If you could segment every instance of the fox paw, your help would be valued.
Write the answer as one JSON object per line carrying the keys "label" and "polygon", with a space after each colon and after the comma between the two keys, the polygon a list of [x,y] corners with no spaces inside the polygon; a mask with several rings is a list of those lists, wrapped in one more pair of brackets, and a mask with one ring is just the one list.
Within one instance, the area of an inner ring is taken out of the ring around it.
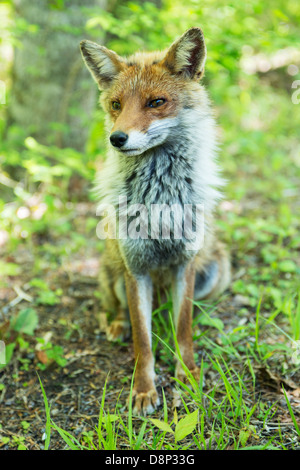
{"label": "fox paw", "polygon": [[[189,378],[181,367],[178,367],[175,375],[178,380],[185,384],[190,385],[190,383]],[[196,381],[199,382],[200,376],[200,370],[197,366],[189,371]]]}
{"label": "fox paw", "polygon": [[138,392],[133,389],[132,398],[133,410],[133,414],[145,416],[154,412],[157,406],[159,406],[160,402],[156,389],[152,389],[147,392]]}
{"label": "fox paw", "polygon": [[128,321],[124,320],[113,320],[111,324],[107,325],[106,332],[106,334],[108,341],[116,341],[118,340],[123,341],[129,338],[130,334],[130,324]]}

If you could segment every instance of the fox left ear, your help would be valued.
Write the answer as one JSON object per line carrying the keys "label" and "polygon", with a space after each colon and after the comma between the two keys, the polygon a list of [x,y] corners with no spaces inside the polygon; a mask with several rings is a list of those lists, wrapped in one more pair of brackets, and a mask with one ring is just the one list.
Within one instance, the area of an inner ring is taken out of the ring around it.
{"label": "fox left ear", "polygon": [[110,87],[113,81],[125,66],[123,60],[114,52],[89,40],[84,40],[79,44],[83,59],[92,76],[97,83],[100,90]]}
{"label": "fox left ear", "polygon": [[206,48],[203,33],[201,29],[196,27],[190,29],[171,45],[162,63],[173,73],[178,74],[182,74],[186,77],[193,79],[200,79],[204,72],[204,66],[206,58]]}

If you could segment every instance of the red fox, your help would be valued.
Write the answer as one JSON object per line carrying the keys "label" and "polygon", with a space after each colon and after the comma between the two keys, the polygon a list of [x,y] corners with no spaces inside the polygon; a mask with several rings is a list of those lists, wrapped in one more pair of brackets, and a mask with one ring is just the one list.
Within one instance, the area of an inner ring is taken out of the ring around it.
{"label": "red fox", "polygon": [[[174,326],[183,362],[196,379],[200,375],[194,360],[192,334],[193,298],[199,299],[216,297],[228,287],[230,280],[230,263],[228,253],[214,235],[213,213],[220,196],[220,189],[223,184],[216,161],[217,143],[216,128],[206,91],[199,81],[203,75],[206,56],[206,48],[202,29],[195,27],[188,30],[164,52],[138,53],[128,58],[121,57],[111,50],[87,40],[82,41],[80,45],[84,61],[101,91],[101,104],[106,113],[108,156],[96,182],[102,207],[112,208],[112,213],[119,218],[106,233],[106,248],[101,263],[100,279],[103,311],[116,315],[106,330],[108,340],[125,339],[132,332],[136,365],[133,393],[133,411],[138,414],[152,413],[159,404],[159,398],[155,385],[154,361],[151,344],[151,320],[154,289],[166,286],[172,289]],[[175,376],[182,380],[187,380],[180,360],[176,363]],[[197,244],[191,244],[192,236],[196,237]]]}

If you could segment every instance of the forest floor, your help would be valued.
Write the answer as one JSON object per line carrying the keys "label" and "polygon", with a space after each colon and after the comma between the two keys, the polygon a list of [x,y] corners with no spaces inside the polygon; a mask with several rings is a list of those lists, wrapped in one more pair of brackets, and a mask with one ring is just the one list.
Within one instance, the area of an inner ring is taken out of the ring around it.
{"label": "forest floor", "polygon": [[[84,221],[93,215],[93,203],[82,203],[72,208],[70,221],[72,231],[90,238],[90,242],[67,253],[58,247],[67,246],[70,241],[69,233],[53,239],[39,235],[33,241],[31,251],[20,243],[13,255],[6,256],[6,262],[19,265],[18,273],[6,275],[6,287],[0,288],[1,311],[0,326],[5,343],[13,345],[9,363],[1,370],[0,395],[0,449],[43,449],[45,444],[46,413],[39,377],[42,382],[51,410],[51,419],[59,426],[87,445],[95,438],[104,386],[106,379],[105,410],[125,417],[129,415],[125,404],[129,393],[134,362],[132,342],[114,344],[107,341],[99,326],[99,290],[97,274],[101,259],[93,231],[86,231]],[[292,348],[288,346],[283,329],[287,327],[285,315],[279,329],[261,322],[257,305],[251,298],[230,289],[216,306],[203,306],[208,314],[200,315],[200,326],[195,324],[195,351],[198,363],[204,363],[204,404],[212,412],[206,413],[202,430],[202,447],[227,449],[251,446],[273,446],[277,448],[300,448],[299,436],[287,405],[287,396],[297,423],[300,419],[300,368],[291,361]],[[158,387],[162,403],[162,387],[166,398],[169,423],[173,416],[172,400],[174,387],[172,354],[158,341],[155,346]],[[247,281],[248,261],[238,260],[233,247],[234,282]],[[155,448],[155,440],[163,439],[149,420],[140,449]],[[234,416],[237,404],[224,406],[224,397],[234,398],[237,391],[234,385],[242,382],[241,396],[236,398],[244,410]],[[69,447],[54,428],[51,433],[50,449],[63,449]],[[172,346],[170,337],[164,327],[159,314],[154,322],[154,331]],[[117,449],[129,449],[128,437],[119,427]],[[180,448],[199,449],[199,442],[190,436],[180,443]],[[144,418],[133,417],[133,429],[138,433]],[[150,418],[166,419],[164,408],[160,407]],[[164,448],[172,448],[172,436],[167,434],[164,438]],[[217,358],[225,375],[221,374],[211,357]],[[179,418],[187,412],[182,406],[178,411]],[[219,404],[213,409],[209,396]],[[230,426],[224,433],[224,419]]]}

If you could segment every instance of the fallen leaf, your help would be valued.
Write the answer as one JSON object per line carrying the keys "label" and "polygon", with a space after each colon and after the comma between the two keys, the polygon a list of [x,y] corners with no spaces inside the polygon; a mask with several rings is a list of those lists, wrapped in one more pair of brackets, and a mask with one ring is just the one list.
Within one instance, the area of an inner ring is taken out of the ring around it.
{"label": "fallen leaf", "polygon": [[36,356],[39,361],[43,364],[47,365],[51,362],[50,361],[45,351],[41,350],[37,350],[39,351],[36,351]]}
{"label": "fallen leaf", "polygon": [[261,377],[261,380],[265,382],[268,380],[267,386],[268,385],[276,389],[281,388],[281,384],[285,385],[284,386],[294,390],[298,389],[298,387],[295,382],[294,382],[290,379],[281,376],[276,373],[271,371],[268,367],[264,366],[256,366],[255,368],[258,372]]}

